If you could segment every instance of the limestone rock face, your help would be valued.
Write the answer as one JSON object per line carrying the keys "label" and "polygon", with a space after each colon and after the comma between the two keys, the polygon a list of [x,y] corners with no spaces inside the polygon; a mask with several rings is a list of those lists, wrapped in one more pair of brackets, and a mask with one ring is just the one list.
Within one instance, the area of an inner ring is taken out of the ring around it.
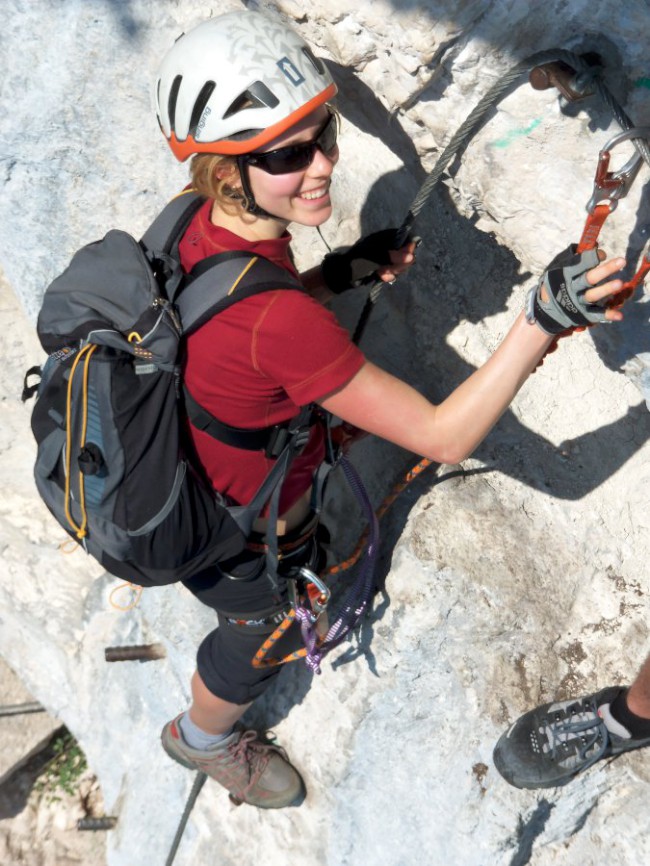
{"label": "limestone rock face", "polygon": [[[231,806],[223,792],[209,782],[198,799],[176,863],[240,863],[306,863],[327,866],[427,863],[472,865],[608,863],[618,866],[650,862],[646,820],[650,759],[643,751],[597,767],[565,789],[519,792],[501,780],[490,758],[496,738],[521,712],[543,701],[630,681],[648,649],[648,597],[650,358],[647,297],[641,294],[625,307],[625,322],[569,338],[530,379],[493,433],[461,467],[432,467],[403,494],[383,521],[382,592],[358,636],[329,657],[319,679],[295,664],[247,718],[274,729],[307,780],[310,795],[301,808],[269,814]],[[43,359],[32,330],[43,290],[79,246],[118,226],[137,234],[188,178],[159,135],[148,95],[159,58],[178,34],[210,14],[242,7],[240,3],[148,2],[9,2],[0,50],[3,71],[1,152],[2,392],[0,533],[4,574],[0,587],[0,652],[38,700],[76,735],[100,781],[107,812],[120,818],[108,841],[108,866],[164,862],[193,779],[157,746],[161,725],[187,705],[196,646],[216,622],[184,589],[174,586],[146,591],[134,608],[129,593],[79,550],[67,555],[59,550],[62,534],[34,493],[29,411],[18,399],[24,370]],[[279,1],[246,5],[289,20],[329,62],[340,89],[341,155],[334,180],[335,216],[321,229],[329,246],[351,243],[362,233],[401,222],[428,171],[483,95],[515,64],[543,48],[599,52],[611,90],[636,124],[650,123],[646,46],[650,8],[640,0],[615,5],[513,0],[364,0],[360,3]],[[478,129],[431,195],[417,222],[424,241],[410,275],[382,293],[362,343],[369,357],[438,401],[495,350],[546,262],[581,233],[599,150],[617,130],[609,109],[592,97],[568,106],[555,90],[535,91],[523,80]],[[602,232],[606,251],[627,256],[631,271],[648,236],[647,165]],[[382,442],[366,442],[351,453],[377,505],[415,459]],[[336,529],[335,555],[348,553],[361,530],[349,494],[335,483],[326,521]],[[162,642],[167,658],[150,662],[104,662],[105,646]],[[300,267],[317,263],[327,249],[315,231],[294,231]],[[363,301],[353,297],[338,304],[342,322],[352,325]]]}

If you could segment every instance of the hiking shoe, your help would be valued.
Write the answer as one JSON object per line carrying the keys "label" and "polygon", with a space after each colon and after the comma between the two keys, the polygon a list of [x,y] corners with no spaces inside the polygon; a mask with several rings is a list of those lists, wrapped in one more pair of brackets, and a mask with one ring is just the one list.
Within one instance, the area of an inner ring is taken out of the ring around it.
{"label": "hiking shoe", "polygon": [[579,699],[543,705],[521,716],[498,741],[493,753],[494,765],[507,782],[518,788],[543,788],[560,786],[567,783],[577,774],[603,758],[616,756],[626,751],[650,745],[650,737],[632,738],[627,729],[615,720],[609,711],[610,705],[623,689],[619,687],[609,687],[599,692]]}
{"label": "hiking shoe", "polygon": [[280,808],[299,803],[304,795],[304,787],[301,777],[289,762],[283,748],[263,742],[255,731],[247,730],[241,725],[236,725],[231,735],[215,748],[208,750],[193,749],[185,742],[178,723],[180,716],[164,726],[161,736],[162,746],[170,757],[188,769],[195,769],[205,773],[228,790],[232,801],[237,804],[243,802],[263,808]]}

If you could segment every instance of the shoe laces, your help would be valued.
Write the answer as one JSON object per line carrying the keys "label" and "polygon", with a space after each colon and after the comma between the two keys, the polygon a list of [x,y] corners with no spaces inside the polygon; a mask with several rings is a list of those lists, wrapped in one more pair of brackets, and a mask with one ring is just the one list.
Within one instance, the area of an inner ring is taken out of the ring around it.
{"label": "shoe laces", "polygon": [[248,730],[243,732],[240,738],[229,746],[228,750],[234,762],[238,764],[249,768],[250,775],[248,784],[242,793],[246,793],[255,785],[266,769],[272,752],[278,752],[284,757],[284,750],[277,746],[260,741],[257,731]]}
{"label": "shoe laces", "polygon": [[541,732],[546,736],[551,757],[554,761],[561,751],[567,752],[571,745],[575,748],[579,762],[586,767],[596,762],[605,754],[609,741],[609,732],[604,722],[598,714],[598,708],[593,700],[587,700],[580,703],[575,703],[555,713],[554,718],[546,717],[542,722]]}

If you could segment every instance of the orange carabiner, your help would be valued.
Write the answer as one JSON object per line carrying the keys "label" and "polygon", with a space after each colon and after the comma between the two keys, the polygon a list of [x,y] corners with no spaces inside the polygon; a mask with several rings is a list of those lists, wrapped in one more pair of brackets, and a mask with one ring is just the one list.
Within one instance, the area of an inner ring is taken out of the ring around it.
{"label": "orange carabiner", "polygon": [[643,157],[637,151],[618,171],[609,171],[611,152],[619,144],[632,139],[650,139],[650,127],[634,127],[612,137],[600,150],[592,194],[587,204],[588,217],[576,252],[581,253],[596,246],[599,234],[606,219],[616,209],[619,200],[627,195],[639,171]]}

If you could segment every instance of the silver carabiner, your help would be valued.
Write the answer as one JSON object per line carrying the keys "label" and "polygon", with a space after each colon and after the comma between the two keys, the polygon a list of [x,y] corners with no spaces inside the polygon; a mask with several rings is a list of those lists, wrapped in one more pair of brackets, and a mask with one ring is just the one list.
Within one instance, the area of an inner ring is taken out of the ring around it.
{"label": "silver carabiner", "polygon": [[612,213],[616,208],[619,200],[627,195],[639,171],[643,158],[637,151],[618,171],[610,172],[609,167],[611,152],[616,146],[630,139],[650,139],[650,127],[635,127],[616,135],[609,140],[600,151],[598,161],[594,183],[593,193],[586,206],[587,212],[592,213],[600,202],[607,201]]}
{"label": "silver carabiner", "polygon": [[303,565],[299,570],[299,575],[308,583],[312,584],[319,591],[319,598],[314,599],[310,599],[312,610],[317,614],[322,612],[326,609],[331,597],[331,591],[326,585],[312,570]]}

